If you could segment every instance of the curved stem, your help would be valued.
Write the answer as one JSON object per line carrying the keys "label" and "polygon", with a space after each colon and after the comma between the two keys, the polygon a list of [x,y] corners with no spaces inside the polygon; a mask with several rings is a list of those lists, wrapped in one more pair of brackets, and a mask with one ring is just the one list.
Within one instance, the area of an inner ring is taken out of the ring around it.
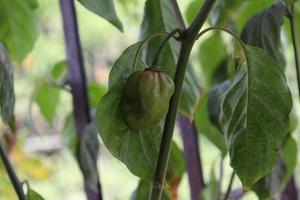
{"label": "curved stem", "polygon": [[295,27],[294,14],[294,5],[291,5],[288,10],[288,14],[287,17],[288,17],[290,22],[290,26],[292,41],[293,46],[294,50],[295,62],[296,73],[298,86],[298,92],[300,97],[300,67],[299,62],[298,51],[297,40]]}
{"label": "curved stem", "polygon": [[0,155],[3,162],[5,168],[7,172],[11,182],[19,199],[20,200],[26,200],[26,199],[22,185],[19,180],[7,156],[2,147],[1,142],[0,143]]}
{"label": "curved stem", "polygon": [[231,190],[235,175],[235,174],[233,171],[230,178],[230,182],[229,182],[227,190],[225,196],[223,200],[227,200],[229,197]]}
{"label": "curved stem", "polygon": [[161,54],[164,47],[167,43],[175,34],[180,32],[181,29],[175,29],[166,36],[159,47],[156,54],[155,55],[153,61],[151,65],[153,67],[157,65],[158,65],[160,57]]}
{"label": "curved stem", "polygon": [[147,37],[143,40],[142,40],[140,45],[137,50],[137,53],[135,55],[132,67],[133,69],[137,69],[136,68],[138,61],[139,58],[144,46],[148,40],[149,40],[155,37],[160,36],[168,35],[168,33],[166,32],[158,32],[153,34],[152,34]]}
{"label": "curved stem", "polygon": [[183,32],[181,37],[182,41],[174,79],[175,86],[175,90],[173,95],[170,101],[170,106],[167,114],[162,137],[160,148],[153,181],[152,186],[152,190],[150,198],[152,200],[161,200],[162,193],[169,157],[170,151],[170,147],[173,134],[177,111],[183,83],[188,62],[192,48],[197,38],[197,34],[203,25],[214,4],[216,0],[206,0],[197,15],[190,27]]}

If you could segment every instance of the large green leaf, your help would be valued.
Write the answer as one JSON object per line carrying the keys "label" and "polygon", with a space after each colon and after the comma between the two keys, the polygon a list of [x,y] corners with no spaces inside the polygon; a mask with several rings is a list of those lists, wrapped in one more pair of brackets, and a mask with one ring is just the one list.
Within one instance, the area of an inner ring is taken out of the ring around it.
{"label": "large green leaf", "polygon": [[11,1],[4,0],[0,0],[0,42],[4,43],[8,49],[9,53],[12,57],[12,58],[18,62],[21,62],[23,59],[31,50],[37,37],[37,26],[36,19],[34,11],[33,1],[23,0],[9,0]]}
{"label": "large green leaf", "polygon": [[280,198],[281,193],[285,188],[286,185],[292,176],[293,172],[294,169],[297,163],[297,144],[295,140],[291,137],[290,136],[284,144],[280,152],[279,153],[279,157],[278,161],[276,165],[272,170],[271,173],[261,179],[255,184],[253,188],[257,195],[261,199],[278,199],[279,196]]}
{"label": "large green leaf", "polygon": [[47,83],[46,82],[42,82],[39,86],[36,91],[36,95],[35,100],[37,103],[39,107],[41,113],[49,123],[52,123],[55,117],[56,111],[56,109],[59,103],[60,97],[60,89],[53,87]]}
{"label": "large green leaf", "polygon": [[[152,33],[161,31],[165,32],[169,32],[177,28],[183,27],[179,22],[174,11],[173,6],[169,0],[147,0],[145,8],[145,12],[141,30],[141,37],[143,38]],[[192,67],[193,66],[189,66],[185,76],[185,80],[183,85],[181,98],[180,102],[179,109],[186,117],[192,118],[196,108],[200,95],[200,89],[199,82],[196,77],[196,74]],[[161,56],[160,64],[160,68],[166,71],[170,76],[174,76],[175,71],[176,67],[176,63],[179,53],[179,43],[173,39],[165,47],[165,48]],[[151,64],[154,56],[163,39],[164,38],[155,38],[149,41],[145,52],[146,60],[146,64]]]}
{"label": "large green leaf", "polygon": [[14,131],[15,127],[14,107],[15,103],[14,85],[13,78],[13,68],[6,50],[2,44],[0,42],[0,104],[1,116],[4,123],[8,124],[10,128]]}
{"label": "large green leaf", "polygon": [[273,5],[269,8],[258,14],[254,16],[248,21],[243,30],[241,37],[242,40],[247,44],[265,49],[267,53],[279,63],[284,68],[285,62],[282,52],[280,52],[281,44],[280,35],[282,26],[284,22],[284,18],[286,14],[286,7],[283,2],[279,2]]}
{"label": "large green leaf", "polygon": [[[100,101],[97,111],[97,123],[100,135],[105,145],[112,154],[112,155],[123,162],[133,174],[145,179],[151,180],[153,175],[156,161],[158,154],[162,131],[162,124],[156,125],[155,127],[141,131],[132,131],[124,123],[121,110],[121,104],[120,106],[122,91],[126,80],[130,74],[136,70],[132,68],[133,60],[140,44],[138,43],[131,46],[124,51],[114,64],[109,76],[109,87],[108,92]],[[145,68],[145,66],[141,61],[137,64],[140,69]]]}
{"label": "large green leaf", "polygon": [[243,64],[235,76],[232,85],[224,96],[221,106],[221,111],[220,122],[227,141],[230,157],[230,163],[234,170],[241,180],[245,188],[248,189],[261,178],[270,172],[272,168],[276,163],[278,156],[278,151],[282,143],[288,132],[289,126],[289,116],[292,106],[292,99],[290,91],[287,85],[284,73],[278,64],[263,50],[255,47],[246,46],[246,53],[248,61],[247,66]]}
{"label": "large green leaf", "polygon": [[113,0],[78,0],[81,4],[89,10],[101,17],[105,19],[120,30],[121,31],[123,31],[123,27],[121,22],[117,16],[115,9]]}

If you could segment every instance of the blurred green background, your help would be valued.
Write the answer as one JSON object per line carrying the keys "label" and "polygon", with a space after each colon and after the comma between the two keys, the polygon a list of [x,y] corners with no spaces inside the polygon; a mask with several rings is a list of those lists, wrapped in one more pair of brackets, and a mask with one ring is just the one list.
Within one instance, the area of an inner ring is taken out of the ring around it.
{"label": "blurred green background", "polygon": [[[14,73],[15,82],[16,102],[15,114],[18,127],[17,135],[18,139],[15,148],[11,150],[10,157],[21,180],[28,180],[32,188],[39,192],[46,200],[81,200],[85,199],[82,187],[82,176],[71,150],[72,140],[71,135],[63,134],[65,119],[72,111],[72,103],[70,94],[66,91],[53,88],[55,96],[42,96],[37,99],[50,98],[58,104],[53,114],[52,124],[43,116],[35,98],[40,88],[45,82],[49,84],[51,69],[59,62],[65,60],[64,40],[58,1],[48,0],[40,0],[37,12],[39,23],[39,35],[32,51],[23,62],[15,66]],[[109,70],[115,60],[125,48],[139,40],[139,29],[143,17],[144,1],[134,0],[116,0],[115,4],[118,15],[124,26],[124,34],[103,19],[89,11],[80,4],[76,2],[78,21],[88,80],[103,87],[107,85]],[[127,200],[135,189],[139,179],[132,175],[123,164],[111,156],[105,147],[101,145],[99,160],[99,170],[104,199],[111,200]],[[220,162],[220,151],[204,137],[200,136],[200,146],[205,180],[208,181],[211,169]],[[13,200],[17,199],[0,161],[0,200]],[[294,94],[295,110],[299,110],[295,74],[293,67],[287,67],[287,75],[290,86]],[[179,199],[189,199],[188,179],[185,173],[179,188]],[[225,191],[231,172],[228,162],[228,157],[226,157],[223,187]],[[289,45],[285,45],[288,66],[293,64],[293,54]],[[182,11],[186,10],[190,1],[178,0]],[[254,193],[250,192],[242,198],[252,200],[257,199]],[[175,140],[180,147],[182,143],[177,129],[176,128]],[[8,131],[4,125],[0,124],[1,133]],[[241,185],[239,181],[235,179],[234,188]],[[300,142],[299,134],[294,134]],[[192,59],[197,60],[195,52]],[[218,176],[218,167],[214,167]],[[195,67],[199,66],[196,60]]]}

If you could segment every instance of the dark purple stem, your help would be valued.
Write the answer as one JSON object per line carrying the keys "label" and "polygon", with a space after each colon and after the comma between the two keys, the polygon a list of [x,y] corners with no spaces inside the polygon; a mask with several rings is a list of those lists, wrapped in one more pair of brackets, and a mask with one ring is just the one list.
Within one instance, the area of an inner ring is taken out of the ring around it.
{"label": "dark purple stem", "polygon": [[[73,98],[74,116],[75,118],[76,130],[79,141],[81,137],[84,132],[85,127],[90,123],[91,119],[89,112],[88,96],[87,92],[86,79],[83,59],[78,29],[77,25],[76,12],[74,2],[74,0],[60,0],[60,5],[62,17],[66,48],[66,51],[68,63],[68,84],[70,85]],[[84,186],[86,194],[88,200],[102,200],[101,187],[100,182],[98,178],[98,190],[91,189],[85,177]],[[96,171],[95,176],[99,177],[98,175],[98,171]]]}
{"label": "dark purple stem", "polygon": [[180,114],[178,116],[179,128],[180,128],[183,141],[184,151],[185,160],[186,160],[187,171],[189,179],[191,194],[191,199],[194,200],[199,200],[200,193],[204,187],[205,186],[203,177],[201,161],[200,155],[198,149],[199,146],[198,141],[198,137],[196,129],[194,123],[184,116]]}
{"label": "dark purple stem", "polygon": [[281,200],[296,200],[300,199],[298,197],[298,193],[296,185],[294,178],[294,177],[293,175],[289,182],[286,186],[286,187],[281,196]]}

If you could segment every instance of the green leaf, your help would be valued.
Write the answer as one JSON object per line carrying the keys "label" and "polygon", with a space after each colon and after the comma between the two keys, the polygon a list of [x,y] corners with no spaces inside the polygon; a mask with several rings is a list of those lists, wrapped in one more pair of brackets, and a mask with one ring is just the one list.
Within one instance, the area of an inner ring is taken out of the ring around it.
{"label": "green leaf", "polygon": [[34,11],[33,0],[27,1],[29,0],[9,0],[11,1],[4,0],[0,0],[0,28],[1,26],[0,33],[0,41],[3,42],[8,49],[8,51],[12,58],[18,62],[21,62],[25,57],[32,49],[38,33],[37,28],[36,17]]}
{"label": "green leaf", "polygon": [[208,102],[208,110],[209,116],[211,123],[215,126],[220,130],[221,130],[220,121],[219,123],[220,109],[221,111],[220,105],[221,101],[221,97],[229,88],[231,84],[231,82],[230,80],[226,80],[221,83],[214,86],[210,92]]}
{"label": "green leaf", "polygon": [[30,188],[28,188],[28,191],[26,196],[26,200],[45,200],[42,196],[35,191]]}
{"label": "green leaf", "polygon": [[97,83],[93,82],[92,82],[88,84],[88,91],[90,106],[92,108],[97,108],[98,104],[100,100],[104,95],[107,91],[107,89],[103,86]]}
{"label": "green leaf", "polygon": [[208,106],[209,96],[209,91],[204,91],[200,99],[200,102],[198,106],[197,110],[195,114],[195,121],[196,127],[199,132],[205,136],[221,151],[223,155],[225,155],[227,151],[225,142],[224,137],[220,131],[211,123],[209,116]]}
{"label": "green leaf", "polygon": [[278,62],[280,66],[284,68],[285,64],[284,56],[280,50],[281,48],[281,42],[280,38],[281,28],[284,22],[284,18],[286,14],[286,7],[284,3],[280,2],[273,5],[269,8],[258,14],[254,16],[248,21],[243,30],[241,37],[242,40],[247,44],[265,49],[268,54]]}
{"label": "green leaf", "polygon": [[51,75],[54,79],[58,79],[62,76],[65,76],[67,72],[67,61],[65,60],[63,60],[58,62],[52,67],[51,71]]}
{"label": "green leaf", "polygon": [[246,54],[248,61],[247,65],[242,65],[236,75],[230,88],[224,96],[221,106],[220,124],[225,135],[230,156],[230,163],[234,170],[241,180],[245,189],[251,188],[254,183],[270,172],[272,168],[276,163],[278,156],[278,151],[284,140],[289,130],[289,114],[292,108],[292,99],[290,91],[287,85],[284,73],[278,64],[263,50],[255,47],[246,46]]}
{"label": "green leaf", "polygon": [[72,153],[74,156],[75,158],[76,156],[76,152],[78,141],[76,134],[74,118],[74,114],[72,113],[70,113],[65,117],[64,126],[62,130],[62,139],[64,146],[68,147],[68,148]]}
{"label": "green leaf", "polygon": [[202,0],[195,0],[191,1],[187,8],[185,12],[185,16],[187,20],[187,21],[190,25],[194,19],[196,15],[204,1]]}
{"label": "green leaf", "polygon": [[38,87],[36,91],[36,93],[35,100],[39,107],[41,113],[49,123],[52,123],[55,117],[56,111],[60,98],[60,89],[50,86],[48,83],[44,82],[42,82]]}
{"label": "green leaf", "polygon": [[[124,163],[133,174],[142,178],[150,180],[153,176],[156,161],[158,154],[162,133],[162,123],[150,129],[147,129],[143,131],[132,131],[124,124],[121,108],[121,97],[123,88],[126,81],[130,74],[136,70],[132,68],[133,61],[140,43],[131,46],[124,51],[114,64],[109,76],[109,87],[108,92],[101,100],[98,106],[97,113],[97,123],[99,132],[104,144],[111,153],[118,159]],[[145,65],[140,61],[137,68],[141,69],[145,68]]]}
{"label": "green leaf", "polygon": [[[176,15],[174,11],[173,6],[169,0],[149,0],[146,2],[144,18],[141,29],[141,37],[143,38],[152,33],[157,32],[170,32],[175,29],[181,27],[181,26],[177,19]],[[189,118],[193,118],[194,113],[200,96],[200,87],[198,79],[196,78],[196,74],[192,66],[188,66],[188,67],[183,85],[181,98],[180,100],[179,111]],[[179,48],[180,43],[171,38],[168,45],[166,45],[162,53],[160,62],[159,67],[166,72],[172,77],[174,76],[176,67],[176,63],[179,53]],[[158,37],[149,41],[145,52],[146,62],[149,66],[151,64],[155,54],[163,39],[162,37],[158,38]]]}
{"label": "green leaf", "polygon": [[257,195],[260,199],[277,199],[279,195],[280,196],[286,185],[292,176],[297,163],[297,144],[295,140],[291,137],[289,137],[283,146],[280,152],[279,153],[279,158],[276,165],[271,172],[271,173],[261,179],[254,185],[253,189]]}
{"label": "green leaf", "polygon": [[123,32],[123,27],[121,22],[117,16],[113,0],[78,0],[82,5],[92,12],[101,17],[105,19],[121,31]]}
{"label": "green leaf", "polygon": [[[204,79],[207,86],[211,86],[213,83],[214,74],[224,59],[227,53],[226,47],[219,32],[217,32],[212,34],[209,38],[205,39],[201,44],[199,50],[199,59],[200,61]],[[214,52],[213,54],[210,52]]]}
{"label": "green leaf", "polygon": [[7,52],[3,45],[0,42],[0,103],[1,115],[2,119],[5,124],[9,125],[10,128],[13,132],[15,129],[15,119],[14,112],[15,98],[14,87],[13,72],[13,68],[11,63]]}

